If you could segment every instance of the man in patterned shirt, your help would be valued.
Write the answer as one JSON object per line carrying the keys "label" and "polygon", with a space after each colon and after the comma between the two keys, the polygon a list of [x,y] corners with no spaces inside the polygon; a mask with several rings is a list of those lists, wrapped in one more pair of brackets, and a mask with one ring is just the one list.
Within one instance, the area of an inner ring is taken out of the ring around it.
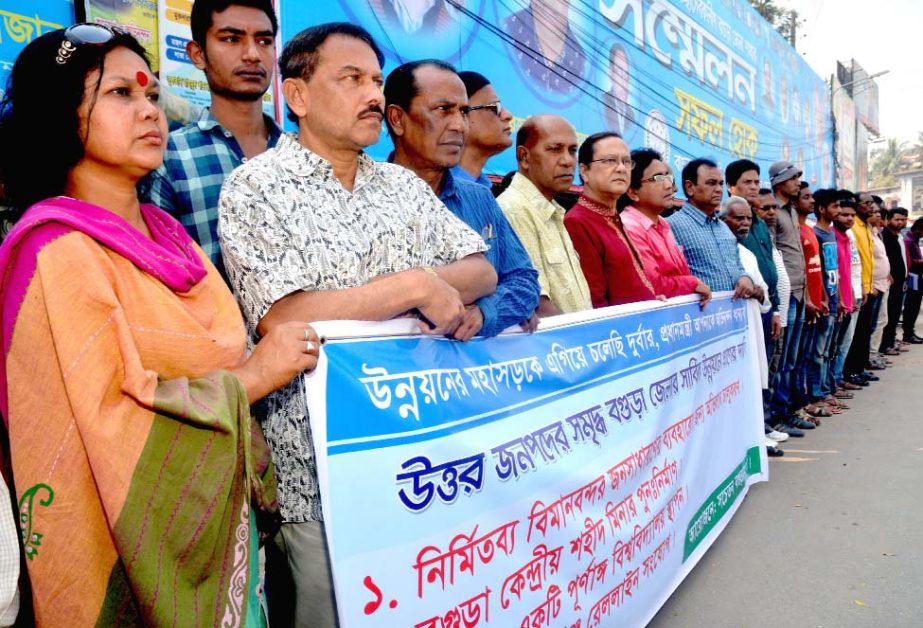
{"label": "man in patterned shirt", "polygon": [[[228,276],[252,334],[259,335],[288,320],[388,320],[414,310],[421,313],[420,328],[431,334],[452,335],[461,323],[467,305],[494,291],[498,275],[481,253],[487,248],[481,237],[448,211],[425,182],[399,165],[373,162],[362,150],[378,141],[383,117],[382,53],[366,30],[348,23],[334,23],[308,28],[286,44],[279,61],[285,99],[299,126],[296,134],[282,136],[277,146],[240,167],[226,180],[219,203],[219,230]],[[281,534],[295,586],[295,626],[335,626],[336,618],[329,560],[324,533],[311,430],[300,377],[266,400],[266,406],[258,411],[277,472],[283,521]]]}
{"label": "man in patterned shirt", "polygon": [[187,53],[196,67],[204,71],[211,95],[211,106],[203,110],[198,120],[170,133],[163,163],[142,185],[142,194],[150,202],[176,216],[220,271],[224,272],[217,232],[217,210],[219,194],[226,177],[238,166],[275,145],[282,133],[275,122],[263,113],[262,100],[271,83],[274,63],[277,20],[271,0],[195,0],[191,14],[192,39],[187,46]]}
{"label": "man in patterned shirt", "polygon": [[454,167],[459,162],[468,129],[466,87],[452,66],[436,59],[404,63],[389,74],[385,87],[387,127],[395,147],[393,161],[412,171],[427,183],[449,210],[482,236],[489,247],[486,256],[498,273],[498,290],[468,306],[462,323],[452,336],[465,341],[476,335],[493,337],[512,325],[522,324],[529,331],[533,331],[539,320],[533,314],[539,299],[537,275],[526,253],[488,188],[454,174]]}

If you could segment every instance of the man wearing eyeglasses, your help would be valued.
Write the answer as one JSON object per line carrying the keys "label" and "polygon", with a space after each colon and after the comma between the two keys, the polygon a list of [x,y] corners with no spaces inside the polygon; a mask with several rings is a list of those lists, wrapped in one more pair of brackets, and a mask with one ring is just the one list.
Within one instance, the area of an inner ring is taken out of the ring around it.
{"label": "man wearing eyeglasses", "polygon": [[626,197],[631,203],[621,211],[620,217],[630,240],[637,250],[642,260],[645,272],[659,294],[670,297],[699,293],[701,299],[700,306],[704,308],[712,296],[710,287],[691,273],[686,259],[676,242],[669,225],[661,215],[665,210],[673,208],[676,188],[673,174],[658,152],[652,149],[647,148],[631,151],[633,166]]}
{"label": "man wearing eyeglasses", "polygon": [[518,169],[509,186],[497,199],[498,203],[527,251],[538,274],[541,291],[537,315],[542,317],[590,309],[592,305],[588,285],[581,268],[579,259],[564,224],[565,209],[553,199],[555,194],[568,191],[573,183],[577,151],[577,139],[573,126],[564,118],[554,115],[541,115],[528,118],[516,134],[516,152]]}
{"label": "man wearing eyeglasses", "polygon": [[539,297],[538,275],[522,245],[500,209],[490,190],[472,180],[456,176],[453,171],[460,158],[468,129],[467,119],[469,110],[465,85],[451,65],[437,60],[424,60],[403,64],[391,72],[385,84],[386,114],[387,127],[395,147],[393,161],[416,174],[426,182],[447,208],[481,236],[490,248],[484,254],[498,272],[497,290],[468,305],[461,323],[451,335],[458,340],[467,340],[476,335],[493,337],[512,325],[522,324],[527,331],[534,331],[538,321],[533,316]]}
{"label": "man wearing eyeglasses", "polygon": [[580,264],[589,286],[593,307],[597,308],[662,298],[645,272],[640,256],[628,237],[617,211],[617,203],[628,188],[633,165],[628,147],[618,134],[610,131],[591,135],[581,145],[578,155],[580,174],[584,189],[576,204],[564,218],[564,223],[580,257]]}
{"label": "man wearing eyeglasses", "polygon": [[468,98],[468,119],[469,129],[458,165],[451,169],[452,174],[457,178],[474,181],[490,189],[493,185],[483,172],[486,162],[492,157],[504,151],[512,145],[511,128],[512,113],[504,108],[494,88],[484,75],[472,71],[465,71],[458,74],[465,86]]}

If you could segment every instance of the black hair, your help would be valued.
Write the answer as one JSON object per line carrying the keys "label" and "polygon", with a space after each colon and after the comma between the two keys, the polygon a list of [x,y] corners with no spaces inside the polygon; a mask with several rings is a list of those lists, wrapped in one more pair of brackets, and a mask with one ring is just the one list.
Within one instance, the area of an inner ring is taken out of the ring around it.
{"label": "black hair", "polygon": [[41,200],[63,194],[69,171],[83,158],[85,138],[80,136],[78,109],[84,101],[87,77],[96,70],[100,73],[89,99],[89,111],[92,115],[104,68],[104,57],[115,48],[124,47],[137,54],[150,66],[146,51],[133,36],[116,29],[112,38],[101,45],[78,45],[64,64],[55,61],[64,38],[64,28],[37,37],[21,51],[14,64],[0,109],[0,177],[7,202],[16,209],[16,218],[29,206]]}
{"label": "black hair", "polygon": [[841,207],[850,207],[855,209],[857,202],[857,195],[848,190],[844,189],[839,189],[838,194],[840,199]]}
{"label": "black hair", "polygon": [[872,200],[879,206],[883,206],[884,203],[882,198],[879,196],[875,195],[871,195]]}
{"label": "black hair", "polygon": [[[368,31],[361,27],[350,23],[342,22],[332,22],[313,26],[301,31],[285,44],[278,60],[281,80],[292,78],[300,78],[308,82],[316,69],[319,58],[319,49],[330,36],[341,35],[359,40],[367,44],[373,51],[380,66],[384,66],[384,55]],[[297,122],[297,117],[289,107],[287,117],[293,122]]]}
{"label": "black hair", "polygon": [[896,215],[894,214],[900,214],[906,217],[910,215],[907,209],[902,207],[897,207],[889,210],[889,217]]}
{"label": "black hair", "polygon": [[277,35],[278,27],[278,20],[271,0],[195,0],[191,10],[191,26],[192,38],[204,51],[208,29],[213,25],[212,13],[220,13],[232,6],[240,6],[253,8],[263,11],[270,20],[273,35]]}
{"label": "black hair", "polygon": [[[613,138],[622,139],[621,134],[611,131],[598,132],[587,137],[580,146],[578,152],[578,164],[590,167],[592,161],[594,157],[595,144],[604,139]],[[582,174],[578,174],[580,180],[583,184],[583,179]]]}
{"label": "black hair", "polygon": [[523,124],[517,131],[515,142],[515,148],[526,145],[529,141],[534,130],[533,126]]}
{"label": "black hair", "polygon": [[651,148],[644,148],[631,150],[631,157],[635,167],[632,168],[629,189],[639,189],[642,185],[641,180],[645,169],[655,160],[663,161],[662,154]]}
{"label": "black hair", "polygon": [[809,187],[809,183],[806,181],[802,180],[800,183],[800,190],[802,190]]}
{"label": "black hair", "polygon": [[760,175],[760,169],[759,165],[752,161],[747,159],[741,159],[731,162],[725,169],[725,181],[728,186],[736,185],[742,175],[746,172],[754,170]]}
{"label": "black hair", "polygon": [[919,232],[923,231],[923,218],[917,218],[913,223],[911,227],[911,231],[915,231]]}
{"label": "black hair", "polygon": [[761,187],[759,190],[758,194],[761,195],[774,195],[773,189]]}
{"label": "black hair", "polygon": [[813,194],[817,208],[822,208],[821,207],[825,208],[838,201],[839,199],[839,195],[837,190],[828,188],[823,188],[816,190]]}
{"label": "black hair", "polygon": [[488,85],[490,85],[490,81],[483,75],[477,72],[471,71],[465,71],[457,73],[458,74],[465,86],[467,95],[469,99],[479,91]]}
{"label": "black hair", "polygon": [[711,168],[716,168],[717,164],[712,160],[705,158],[696,158],[687,163],[682,172],[682,176],[681,187],[685,190],[684,185],[686,181],[691,181],[695,186],[698,182],[698,171],[701,166],[705,166]]}
{"label": "black hair", "polygon": [[[437,59],[425,59],[405,63],[392,70],[385,83],[384,89],[385,107],[395,105],[405,111],[409,111],[411,103],[419,93],[415,75],[416,70],[422,67],[432,66],[457,75],[457,71],[452,65]],[[393,142],[394,132],[386,115],[385,119],[389,134]]]}

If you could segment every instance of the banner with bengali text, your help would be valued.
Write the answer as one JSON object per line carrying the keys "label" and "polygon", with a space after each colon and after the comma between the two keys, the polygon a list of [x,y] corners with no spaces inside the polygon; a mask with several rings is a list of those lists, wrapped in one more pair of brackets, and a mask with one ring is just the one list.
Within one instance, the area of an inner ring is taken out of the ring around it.
{"label": "banner with bengali text", "polygon": [[[280,1],[284,42],[306,27],[330,21],[346,21],[366,27],[386,54],[385,73],[406,61],[436,57],[463,69],[481,72],[492,82],[504,108],[513,113],[512,132],[531,114],[552,113],[564,116],[576,127],[578,139],[606,129],[620,133],[631,148],[650,147],[658,150],[677,175],[693,157],[710,157],[723,169],[732,160],[747,158],[758,162],[768,188],[768,165],[779,159],[789,160],[804,170],[804,179],[814,187],[833,184],[829,91],[822,80],[791,45],[745,0],[444,0],[336,0],[317,4],[308,12],[298,0]],[[490,159],[484,172],[500,176],[517,168],[515,150],[510,149]],[[393,145],[383,132],[381,141],[369,149],[370,156],[384,160]]]}
{"label": "banner with bengali text", "polygon": [[304,377],[341,625],[434,628],[465,626],[642,626],[650,620],[725,527],[752,483],[768,479],[762,436],[762,412],[757,355],[760,321],[751,303],[721,295],[703,310],[688,298],[605,309],[547,319],[535,334],[514,333],[463,343],[411,334],[408,320],[383,323],[318,323],[316,327],[326,340],[317,370]]}

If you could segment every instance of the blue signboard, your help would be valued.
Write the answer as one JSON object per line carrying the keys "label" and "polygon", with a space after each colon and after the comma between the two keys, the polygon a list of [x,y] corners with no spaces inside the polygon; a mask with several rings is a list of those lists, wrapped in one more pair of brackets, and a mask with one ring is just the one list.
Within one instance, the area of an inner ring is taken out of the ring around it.
{"label": "blue signboard", "polygon": [[43,34],[73,24],[74,20],[74,6],[72,0],[4,0],[0,5],[0,61],[0,98],[7,86],[8,78],[18,54],[29,42]]}
{"label": "blue signboard", "polygon": [[[765,180],[770,162],[785,158],[802,167],[811,186],[824,186],[833,180],[829,105],[825,84],[775,30],[743,0],[333,0],[305,9],[300,1],[281,1],[282,42],[311,25],[332,21],[349,21],[367,28],[386,53],[386,73],[404,61],[435,57],[451,62],[460,70],[476,70],[492,81],[503,103],[515,115],[514,126],[536,113],[558,113],[572,122],[580,136],[611,129],[623,134],[630,147],[656,147],[677,171],[696,156],[712,157],[722,166],[742,156],[760,163]],[[501,175],[516,167],[512,148],[488,162],[487,173]],[[392,147],[385,135],[369,154],[383,159]]]}

